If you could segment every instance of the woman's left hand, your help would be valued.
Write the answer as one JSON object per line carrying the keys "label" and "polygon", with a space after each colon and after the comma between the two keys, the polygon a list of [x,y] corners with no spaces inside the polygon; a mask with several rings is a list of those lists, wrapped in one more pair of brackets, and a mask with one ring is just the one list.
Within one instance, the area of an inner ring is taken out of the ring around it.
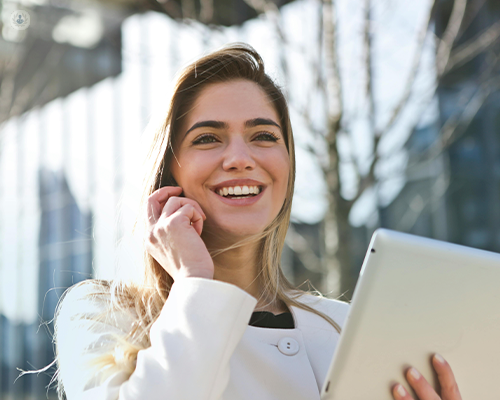
{"label": "woman's left hand", "polygon": [[409,383],[414,390],[418,397],[418,399],[414,399],[405,389],[401,384],[396,384],[392,389],[393,396],[397,400],[462,400],[454,375],[450,366],[440,355],[436,354],[432,358],[432,364],[437,374],[440,385],[440,393],[437,393],[434,389],[420,373],[414,368],[409,368],[406,372],[406,377]]}

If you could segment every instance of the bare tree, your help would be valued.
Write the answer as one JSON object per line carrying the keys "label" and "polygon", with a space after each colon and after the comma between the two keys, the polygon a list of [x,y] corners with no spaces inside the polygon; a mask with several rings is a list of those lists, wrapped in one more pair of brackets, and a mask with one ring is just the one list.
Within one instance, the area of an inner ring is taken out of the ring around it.
{"label": "bare tree", "polygon": [[[303,115],[304,119],[309,122],[310,131],[323,139],[327,148],[328,160],[322,167],[328,191],[328,207],[324,220],[325,252],[323,258],[316,257],[304,240],[292,227],[287,243],[311,270],[323,272],[326,283],[322,289],[336,295],[345,294],[350,298],[357,279],[352,272],[351,236],[352,230],[349,221],[349,215],[354,205],[368,189],[376,190],[381,181],[376,169],[381,160],[380,144],[411,104],[417,76],[421,66],[424,46],[430,34],[436,42],[436,72],[434,90],[438,87],[438,83],[447,77],[453,70],[481,54],[489,54],[489,65],[480,78],[480,84],[474,93],[466,95],[462,112],[445,121],[435,144],[422,154],[418,162],[408,166],[414,169],[437,157],[464,133],[490,94],[499,88],[500,80],[495,74],[499,56],[492,48],[500,36],[500,23],[495,23],[473,38],[458,44],[459,39],[477,10],[467,6],[466,0],[455,0],[444,33],[437,38],[433,28],[438,1],[432,4],[417,36],[417,43],[409,71],[400,98],[396,101],[390,116],[384,124],[377,123],[377,105],[373,80],[373,39],[377,32],[372,25],[373,0],[364,0],[363,41],[365,88],[364,92],[368,125],[370,130],[372,152],[368,169],[362,169],[354,154],[341,153],[339,147],[339,136],[350,136],[353,123],[357,116],[346,115],[343,95],[344,83],[340,75],[338,44],[339,30],[335,0],[323,0],[321,12],[321,49],[316,60],[311,63],[311,71],[317,75],[317,86],[312,91],[322,90],[325,101],[326,130],[319,130],[305,109]],[[356,192],[348,198],[344,197],[343,182],[340,171],[342,162],[348,161],[352,165],[357,183]],[[426,97],[430,100],[421,106],[423,110],[429,102],[435,95],[435,91]],[[423,207],[412,207],[413,214],[423,211]],[[286,38],[282,28],[277,26],[280,37]],[[415,129],[418,119],[414,125],[408,129],[407,136]],[[405,221],[415,221],[418,215],[413,215]],[[249,0],[249,4],[256,5],[256,0]],[[316,149],[309,147],[310,152],[317,153]],[[444,194],[441,176],[441,194]],[[266,9],[261,3],[260,10]]]}
{"label": "bare tree", "polygon": [[[368,190],[376,190],[381,182],[376,170],[381,161],[380,143],[391,131],[412,103],[412,96],[422,60],[424,47],[430,35],[434,37],[436,50],[436,85],[455,70],[479,55],[487,55],[491,61],[481,77],[477,90],[465,96],[462,113],[453,116],[443,123],[438,140],[409,167],[415,168],[441,155],[445,149],[462,136],[466,129],[490,94],[498,89],[500,82],[494,74],[498,65],[499,56],[495,46],[500,36],[500,23],[495,23],[476,36],[459,42],[460,37],[485,1],[469,2],[465,0],[454,0],[450,15],[442,34],[437,38],[433,28],[438,0],[429,7],[425,20],[419,29],[416,46],[402,91],[389,116],[383,124],[377,122],[378,109],[374,81],[374,69],[373,44],[377,31],[373,25],[373,0],[364,0],[363,31],[362,35],[365,84],[364,94],[365,116],[369,127],[372,152],[368,168],[362,168],[355,155],[340,151],[339,140],[343,137],[352,142],[353,124],[359,116],[347,114],[344,101],[345,82],[341,79],[338,47],[339,27],[335,0],[322,0],[317,24],[319,35],[313,46],[317,46],[317,57],[311,61],[310,70],[315,77],[315,85],[310,88],[311,93],[321,92],[324,100],[324,127],[318,128],[308,110],[303,110],[303,117],[313,135],[325,143],[327,158],[322,167],[327,188],[328,206],[324,221],[324,253],[322,257],[316,256],[292,226],[288,243],[310,269],[323,272],[326,283],[321,289],[337,295],[347,292],[349,297],[355,284],[355,278],[351,271],[352,263],[351,245],[352,241],[349,216],[354,205]],[[14,78],[23,61],[23,56],[30,46],[25,46],[23,52],[20,46],[10,59],[4,58],[0,64],[0,122],[26,109],[33,94],[14,89]],[[110,0],[106,2],[120,4],[140,10],[154,10],[176,18],[194,18],[207,22],[212,20],[216,9],[214,0],[202,0],[196,8],[193,0],[183,0],[179,2],[156,0]],[[275,25],[277,34],[282,43],[292,45],[281,22],[279,9],[271,0],[244,0],[258,13],[265,13]],[[353,170],[357,184],[356,191],[347,197],[344,193],[345,182],[341,178],[342,163],[349,163]],[[412,215],[405,219],[407,228],[416,218],[415,211],[424,207],[415,207],[409,211]],[[38,79],[37,94],[43,92],[45,79]],[[287,62],[285,56],[281,62],[286,80]],[[320,158],[316,148],[310,146],[308,150]],[[44,73],[49,74],[51,70],[49,63]],[[428,98],[433,98],[433,93],[429,93]],[[408,136],[414,127],[409,127]],[[55,61],[59,57],[49,57]]]}

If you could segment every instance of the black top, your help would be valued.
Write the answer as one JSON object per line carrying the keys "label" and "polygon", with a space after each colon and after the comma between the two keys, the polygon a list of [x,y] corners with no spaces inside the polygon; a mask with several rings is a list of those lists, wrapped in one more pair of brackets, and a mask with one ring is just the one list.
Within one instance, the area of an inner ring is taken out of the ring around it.
{"label": "black top", "polygon": [[278,315],[274,315],[273,313],[266,311],[257,311],[252,314],[249,325],[256,327],[264,328],[285,329],[293,329],[295,328],[292,314],[289,312],[282,313]]}

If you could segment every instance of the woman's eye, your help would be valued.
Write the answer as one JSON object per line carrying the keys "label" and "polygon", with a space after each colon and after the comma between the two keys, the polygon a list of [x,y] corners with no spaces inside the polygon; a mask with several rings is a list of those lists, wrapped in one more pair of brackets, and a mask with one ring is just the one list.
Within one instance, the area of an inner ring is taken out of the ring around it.
{"label": "woman's eye", "polygon": [[269,132],[263,132],[259,134],[255,139],[257,139],[261,141],[271,141],[275,142],[280,138],[275,135]]}
{"label": "woman's eye", "polygon": [[204,144],[213,143],[217,141],[215,137],[212,135],[202,135],[193,141],[193,144]]}

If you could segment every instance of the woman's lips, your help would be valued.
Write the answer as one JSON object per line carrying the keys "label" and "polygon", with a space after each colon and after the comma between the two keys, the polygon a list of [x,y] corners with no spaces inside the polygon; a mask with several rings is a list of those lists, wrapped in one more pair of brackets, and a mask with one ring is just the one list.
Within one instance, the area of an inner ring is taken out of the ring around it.
{"label": "woman's lips", "polygon": [[219,200],[228,205],[233,206],[246,206],[251,205],[257,202],[262,196],[266,189],[266,187],[263,187],[259,194],[257,195],[244,198],[240,199],[229,198],[221,196],[213,191],[211,191]]}

